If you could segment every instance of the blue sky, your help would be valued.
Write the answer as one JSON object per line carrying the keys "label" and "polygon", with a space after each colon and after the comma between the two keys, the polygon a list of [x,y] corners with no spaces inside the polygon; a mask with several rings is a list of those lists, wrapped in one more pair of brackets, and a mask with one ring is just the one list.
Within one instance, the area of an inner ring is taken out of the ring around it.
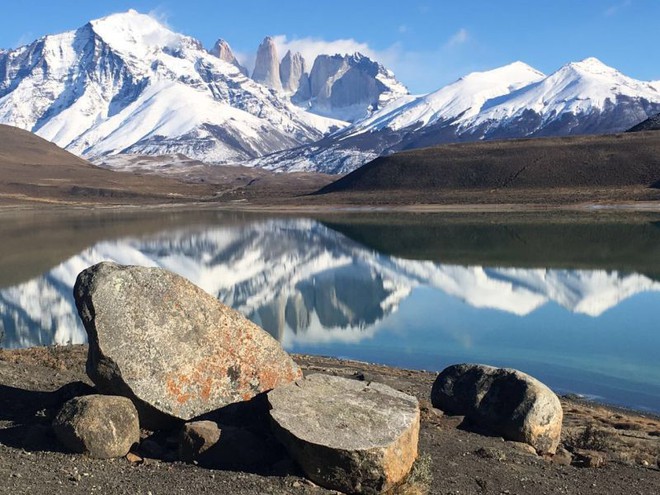
{"label": "blue sky", "polygon": [[552,72],[567,62],[593,56],[635,78],[646,80],[660,80],[660,53],[657,49],[657,35],[660,4],[658,0],[471,0],[450,1],[430,0],[336,0],[325,2],[305,0],[288,0],[276,2],[268,0],[94,0],[33,0],[27,10],[22,2],[3,2],[0,18],[0,47],[9,48],[24,44],[40,36],[77,28],[89,20],[132,8],[145,13],[151,12],[174,29],[199,39],[209,48],[219,36],[226,39],[245,62],[250,64],[257,46],[264,35],[277,35],[280,48],[302,48],[308,57],[319,51],[355,50],[365,51],[394,70],[400,80],[416,93],[431,91],[471,71],[489,69],[520,59],[546,73]]}

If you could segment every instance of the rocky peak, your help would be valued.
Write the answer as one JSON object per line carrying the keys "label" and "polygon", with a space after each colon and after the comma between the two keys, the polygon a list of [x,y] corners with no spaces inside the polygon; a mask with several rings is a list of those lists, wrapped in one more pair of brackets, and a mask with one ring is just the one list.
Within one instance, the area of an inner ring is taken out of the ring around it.
{"label": "rocky peak", "polygon": [[305,94],[307,100],[309,97],[309,78],[306,72],[305,61],[303,57],[299,52],[293,53],[288,50],[280,65],[280,78],[284,92],[295,93],[300,90],[302,94]]}
{"label": "rocky peak", "polygon": [[266,37],[259,46],[257,53],[255,65],[252,75],[252,79],[269,87],[278,90],[282,90],[282,85],[280,79],[280,74],[279,59],[276,46],[272,37]]}
{"label": "rocky peak", "polygon": [[399,97],[408,94],[407,89],[394,77],[393,73],[378,63],[359,53],[349,55],[319,55],[315,60],[309,76],[310,82],[310,94],[308,98],[298,93],[293,98],[296,103],[305,103],[305,98],[311,103],[311,111],[319,114],[350,121],[354,121],[367,116]]}
{"label": "rocky peak", "polygon": [[231,64],[237,67],[244,75],[248,76],[249,74],[248,70],[239,63],[234,54],[230,46],[226,41],[222,39],[218,39],[210,53],[222,60]]}

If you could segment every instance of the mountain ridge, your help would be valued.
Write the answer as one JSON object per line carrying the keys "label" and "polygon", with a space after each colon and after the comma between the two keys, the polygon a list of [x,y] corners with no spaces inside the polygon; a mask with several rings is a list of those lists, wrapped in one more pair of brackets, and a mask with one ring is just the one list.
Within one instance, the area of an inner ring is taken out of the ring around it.
{"label": "mountain ridge", "polygon": [[319,139],[334,123],[304,112],[243,75],[239,68],[210,54],[193,38],[173,32],[146,15],[131,11],[89,22],[75,31],[47,36],[21,48],[4,53],[0,59],[0,121],[34,131],[61,146],[86,157],[120,153],[143,153],[158,154],[177,151],[192,157],[218,162],[238,161]]}
{"label": "mountain ridge", "polygon": [[624,131],[660,112],[660,88],[659,83],[634,80],[592,57],[566,64],[548,76],[519,61],[488,71],[471,73],[431,93],[413,97],[388,68],[361,55],[319,55],[308,73],[301,54],[289,52],[280,61],[273,38],[266,38],[252,76],[262,82],[253,81],[235,57],[228,43],[220,38],[209,52],[195,38],[177,33],[147,15],[132,10],[88,22],[77,30],[46,36],[15,50],[0,50],[0,122],[28,129],[82,157],[98,160],[115,154],[164,155],[184,154],[190,158],[216,164],[243,165],[277,171],[306,171],[345,174],[376,158],[396,152],[448,143],[532,137],[614,133]]}
{"label": "mountain ridge", "polygon": [[592,57],[579,62],[570,62],[548,76],[519,61],[490,71],[471,73],[431,94],[412,98],[403,98],[370,117],[338,131],[314,144],[280,152],[253,160],[253,165],[280,171],[320,170],[332,173],[347,173],[379,156],[386,156],[394,152],[452,143],[506,139],[616,133],[624,131],[660,111],[660,93],[652,83],[634,80]]}

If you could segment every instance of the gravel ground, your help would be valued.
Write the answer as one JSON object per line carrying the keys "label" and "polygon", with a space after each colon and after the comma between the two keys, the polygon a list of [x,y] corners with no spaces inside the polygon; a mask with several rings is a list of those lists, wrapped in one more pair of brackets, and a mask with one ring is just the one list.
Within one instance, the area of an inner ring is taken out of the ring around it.
{"label": "gravel ground", "polygon": [[[412,479],[399,493],[468,494],[660,494],[660,418],[564,398],[562,402],[565,414],[562,445],[570,451],[551,458],[539,457],[520,444],[478,434],[461,425],[462,418],[445,416],[430,406],[428,399],[435,374],[319,357],[294,356],[306,372],[321,372],[385,383],[421,399],[422,425],[420,436],[420,457]],[[304,479],[287,457],[269,460],[270,464],[249,470],[210,470],[197,466],[151,458],[137,449],[137,457],[109,460],[99,460],[63,452],[50,432],[50,420],[65,399],[89,391],[90,384],[84,372],[86,346],[35,348],[17,351],[0,350],[0,494],[81,494],[96,493],[131,494],[216,493],[239,494],[304,494],[331,493]]]}

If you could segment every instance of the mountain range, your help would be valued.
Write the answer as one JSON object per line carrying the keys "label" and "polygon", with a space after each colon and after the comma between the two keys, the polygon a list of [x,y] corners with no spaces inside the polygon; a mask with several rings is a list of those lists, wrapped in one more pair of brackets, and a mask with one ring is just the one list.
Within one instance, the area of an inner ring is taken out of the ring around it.
{"label": "mountain range", "polygon": [[388,68],[362,55],[319,54],[310,67],[300,53],[287,52],[281,59],[273,38],[266,37],[259,47],[252,73],[238,61],[227,42],[221,39],[208,51],[194,38],[175,32],[148,16],[132,10],[87,23],[75,31],[42,37],[30,44],[11,50],[0,50],[0,123],[16,126],[35,133],[80,156],[98,161],[117,154],[159,155],[183,154],[190,158],[216,164],[238,164],[280,171],[348,172],[378,156],[434,144],[512,138],[622,132],[660,112],[660,82],[642,82],[626,76],[594,58],[567,64],[548,76],[521,62],[483,72],[474,72],[428,95],[412,96]]}

